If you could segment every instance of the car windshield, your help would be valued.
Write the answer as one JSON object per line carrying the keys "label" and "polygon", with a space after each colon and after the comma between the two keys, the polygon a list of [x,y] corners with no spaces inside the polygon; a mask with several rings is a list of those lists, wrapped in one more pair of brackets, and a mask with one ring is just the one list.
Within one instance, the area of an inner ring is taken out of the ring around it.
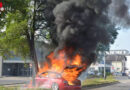
{"label": "car windshield", "polygon": [[53,72],[44,72],[40,74],[40,76],[52,78],[61,78],[61,75],[59,73]]}

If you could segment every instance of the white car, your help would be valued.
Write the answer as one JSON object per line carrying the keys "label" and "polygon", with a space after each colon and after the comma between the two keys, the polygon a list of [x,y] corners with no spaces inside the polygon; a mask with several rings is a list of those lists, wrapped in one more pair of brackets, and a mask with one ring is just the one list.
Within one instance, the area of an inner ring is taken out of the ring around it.
{"label": "white car", "polygon": [[96,74],[92,71],[88,72],[88,75],[94,75]]}

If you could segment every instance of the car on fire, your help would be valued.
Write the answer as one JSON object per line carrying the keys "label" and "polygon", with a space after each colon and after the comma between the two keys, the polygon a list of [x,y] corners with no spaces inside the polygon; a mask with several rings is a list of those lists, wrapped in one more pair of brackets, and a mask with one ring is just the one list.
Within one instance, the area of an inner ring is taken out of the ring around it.
{"label": "car on fire", "polygon": [[60,73],[49,71],[45,72],[44,72],[40,74],[35,78],[36,82],[36,86],[39,88],[49,88],[47,89],[51,88],[53,90],[81,90],[81,81],[79,80],[75,80],[74,85],[69,85],[67,81],[62,77]]}

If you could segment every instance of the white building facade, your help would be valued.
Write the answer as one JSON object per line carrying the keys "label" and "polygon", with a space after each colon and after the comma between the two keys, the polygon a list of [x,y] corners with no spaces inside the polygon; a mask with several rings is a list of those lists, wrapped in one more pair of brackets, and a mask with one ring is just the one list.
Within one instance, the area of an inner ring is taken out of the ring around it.
{"label": "white building facade", "polygon": [[126,72],[127,74],[130,73],[130,55],[126,56],[127,59],[126,64]]}

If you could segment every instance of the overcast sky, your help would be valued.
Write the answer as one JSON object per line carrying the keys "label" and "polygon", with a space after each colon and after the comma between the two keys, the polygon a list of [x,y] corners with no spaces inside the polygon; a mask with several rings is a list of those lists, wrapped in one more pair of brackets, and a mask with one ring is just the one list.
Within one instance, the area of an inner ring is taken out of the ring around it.
{"label": "overcast sky", "polygon": [[125,49],[129,50],[130,52],[130,29],[128,30],[120,30],[116,40],[115,39],[115,43],[112,45],[111,46],[111,50]]}

